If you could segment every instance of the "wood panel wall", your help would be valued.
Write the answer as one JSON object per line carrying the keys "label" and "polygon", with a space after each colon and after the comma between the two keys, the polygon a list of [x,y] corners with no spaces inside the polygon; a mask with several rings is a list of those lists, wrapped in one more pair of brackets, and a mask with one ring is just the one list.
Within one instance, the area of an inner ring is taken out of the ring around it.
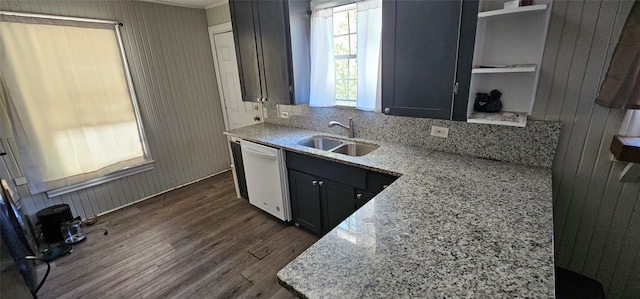
{"label": "wood panel wall", "polygon": [[[12,1],[0,1],[1,10],[114,20],[124,23],[121,32],[151,152],[155,162],[154,170],[54,198],[48,198],[43,194],[30,195],[25,185],[18,187],[25,209],[32,215],[41,209],[51,205],[65,203],[71,206],[73,214],[84,217],[108,211],[147,197],[200,179],[229,168],[230,160],[225,138],[222,133],[224,127],[213,65],[213,60],[208,36],[207,21],[205,10],[134,1]],[[16,162],[14,139],[4,137],[2,141],[3,148],[9,152],[0,162],[0,178],[15,178],[23,176]]]}
{"label": "wood panel wall", "polygon": [[[624,112],[601,107],[593,103],[626,17],[633,1],[621,0],[558,1],[554,2],[533,118],[563,122],[563,129],[554,164],[554,204],[556,259],[558,265],[597,279],[604,285],[609,297],[640,298],[640,183],[619,183],[618,178],[625,164],[611,161],[608,148],[611,138],[620,128]],[[111,209],[226,168],[230,163],[221,132],[223,127],[206,31],[207,20],[204,11],[139,2],[104,1],[98,2],[62,2],[10,1],[0,3],[0,9],[100,18],[117,19],[125,23],[123,34],[152,152],[156,161],[156,170],[51,200],[37,194],[24,203],[31,212],[51,203],[68,203],[74,207],[74,214],[84,216]],[[0,175],[20,176],[14,164],[13,156],[4,156],[0,165]],[[225,17],[213,17],[219,11],[218,7],[208,10],[210,25],[225,23]],[[11,140],[3,139],[6,149]],[[222,5],[219,13],[228,12]]]}
{"label": "wood panel wall", "polygon": [[553,167],[554,189],[554,213],[556,260],[558,265],[596,279],[604,285],[609,298],[640,298],[640,183],[621,183],[618,179],[625,163],[612,162],[609,147],[613,135],[618,133],[624,115],[623,111],[607,109],[593,103],[609,64],[611,56],[633,1],[590,0],[586,1],[554,1],[550,26],[544,56],[533,118],[563,122],[563,128]]}

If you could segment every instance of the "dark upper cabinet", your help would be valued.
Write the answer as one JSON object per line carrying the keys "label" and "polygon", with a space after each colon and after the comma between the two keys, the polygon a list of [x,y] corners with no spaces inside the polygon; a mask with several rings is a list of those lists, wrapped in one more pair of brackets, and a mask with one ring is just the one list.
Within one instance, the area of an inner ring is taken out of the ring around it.
{"label": "dark upper cabinet", "polygon": [[382,61],[382,107],[385,114],[443,119],[466,120],[466,115],[478,4],[477,1],[418,1],[384,0],[383,6]]}
{"label": "dark upper cabinet", "polygon": [[[253,12],[254,6],[254,1],[230,1],[232,19],[232,23],[236,52],[241,84],[241,88],[243,101],[256,101],[262,98],[262,92],[259,71],[258,60],[257,41],[254,26],[254,16]],[[237,11],[243,13],[233,13]]]}
{"label": "dark upper cabinet", "polygon": [[308,103],[310,66],[309,51],[309,1],[294,1],[272,0],[267,1],[247,0],[230,0],[230,8],[243,101],[254,101],[284,104],[299,104]]}

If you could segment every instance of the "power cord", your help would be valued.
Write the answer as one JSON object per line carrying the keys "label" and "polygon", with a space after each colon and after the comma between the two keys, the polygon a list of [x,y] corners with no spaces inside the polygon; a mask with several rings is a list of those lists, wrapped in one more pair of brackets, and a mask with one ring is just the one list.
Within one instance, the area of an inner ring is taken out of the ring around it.
{"label": "power cord", "polygon": [[103,234],[104,235],[106,236],[108,234],[108,230],[106,229],[95,229],[86,233],[87,235],[93,233],[97,231],[104,231]]}
{"label": "power cord", "polygon": [[[37,294],[47,279],[51,269],[50,263],[49,262],[35,256],[26,256],[21,258],[15,259],[16,262],[22,260],[35,260],[43,262],[47,265],[47,269],[44,276],[38,285],[34,290],[30,290],[30,292],[33,298],[36,299],[38,298]],[[104,229],[95,229],[86,233],[87,235],[98,231],[103,231],[103,235],[107,235],[108,234],[108,230],[103,228]]]}
{"label": "power cord", "polygon": [[50,263],[34,256],[26,256],[22,258],[15,259],[15,261],[24,260],[38,260],[43,262],[47,264],[47,269],[45,274],[41,281],[35,289],[36,290],[30,290],[31,294],[34,299],[37,299],[37,293],[43,285],[47,278],[50,272],[51,266],[50,268]]}

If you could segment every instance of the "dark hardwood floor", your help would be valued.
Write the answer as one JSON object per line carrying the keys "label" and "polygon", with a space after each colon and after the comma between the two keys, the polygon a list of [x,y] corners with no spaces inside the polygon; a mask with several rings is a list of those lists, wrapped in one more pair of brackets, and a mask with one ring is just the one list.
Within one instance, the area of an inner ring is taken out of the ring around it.
{"label": "dark hardwood floor", "polygon": [[302,229],[286,224],[235,196],[233,180],[230,171],[217,176],[122,209],[101,217],[97,224],[85,227],[86,232],[101,228],[108,228],[108,235],[103,235],[101,231],[90,233],[85,241],[73,246],[73,253],[53,262],[50,276],[38,294],[42,298],[165,298],[169,297],[188,298],[283,298],[294,297],[277,283],[276,272],[316,241],[318,237]]}

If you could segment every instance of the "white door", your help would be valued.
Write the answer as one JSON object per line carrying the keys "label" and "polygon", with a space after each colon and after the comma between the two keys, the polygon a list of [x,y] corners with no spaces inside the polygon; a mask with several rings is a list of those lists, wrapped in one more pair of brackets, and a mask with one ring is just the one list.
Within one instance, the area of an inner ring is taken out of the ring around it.
{"label": "white door", "polygon": [[218,80],[222,98],[221,99],[225,111],[227,129],[233,129],[263,122],[262,107],[262,103],[243,102],[241,93],[234,41],[232,32],[221,33],[213,34],[212,38],[214,41],[218,72]]}

